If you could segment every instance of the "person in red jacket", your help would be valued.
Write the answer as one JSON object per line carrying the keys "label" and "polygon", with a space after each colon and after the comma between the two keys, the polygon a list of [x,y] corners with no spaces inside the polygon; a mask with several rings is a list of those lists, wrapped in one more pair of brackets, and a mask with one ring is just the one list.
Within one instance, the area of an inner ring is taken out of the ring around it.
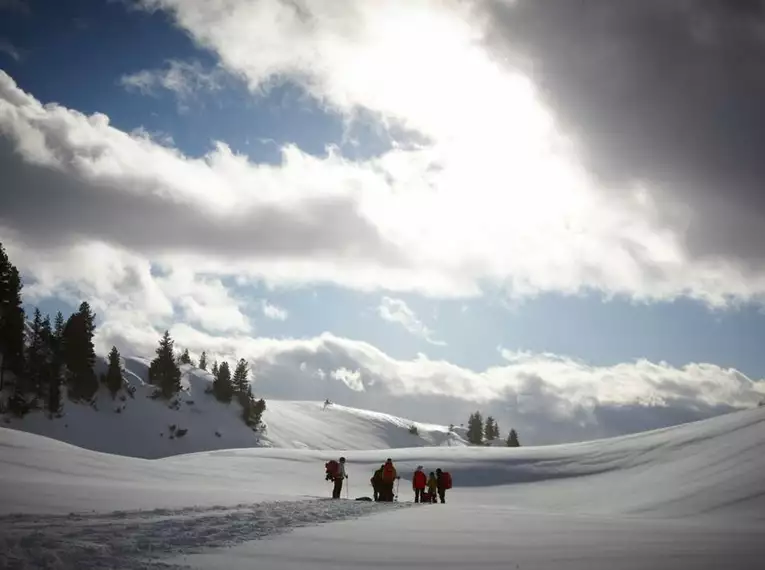
{"label": "person in red jacket", "polygon": [[394,500],[394,492],[393,490],[395,481],[399,478],[395,467],[393,464],[392,459],[388,458],[382,468],[382,476],[380,497],[380,501],[391,502]]}
{"label": "person in red jacket", "polygon": [[418,466],[412,477],[412,484],[415,496],[414,502],[417,503],[421,502],[422,494],[427,484],[427,477],[423,470],[423,466]]}

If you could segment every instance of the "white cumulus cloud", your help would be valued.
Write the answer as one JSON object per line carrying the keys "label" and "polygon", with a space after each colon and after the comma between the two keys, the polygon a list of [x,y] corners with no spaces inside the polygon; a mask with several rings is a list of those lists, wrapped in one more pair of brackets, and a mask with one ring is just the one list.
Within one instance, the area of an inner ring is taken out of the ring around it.
{"label": "white cumulus cloud", "polygon": [[287,310],[279,306],[272,304],[265,300],[263,300],[261,306],[262,311],[265,317],[274,320],[284,321],[288,318],[289,314]]}
{"label": "white cumulus cloud", "polygon": [[399,324],[413,335],[418,336],[435,345],[446,345],[443,341],[434,339],[432,330],[423,323],[409,306],[402,299],[396,299],[384,296],[377,310],[380,317],[386,321]]}

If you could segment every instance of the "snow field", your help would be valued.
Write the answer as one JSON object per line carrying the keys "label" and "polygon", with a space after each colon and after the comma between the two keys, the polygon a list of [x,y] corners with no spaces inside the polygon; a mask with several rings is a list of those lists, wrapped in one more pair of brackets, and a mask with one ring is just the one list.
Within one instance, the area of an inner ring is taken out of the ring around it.
{"label": "snow field", "polygon": [[[346,451],[351,498],[371,494],[368,478],[386,457],[394,458],[401,475],[400,499],[411,501],[409,476],[419,463],[429,470],[439,466],[453,473],[455,488],[447,494],[447,505],[427,505],[401,510],[402,505],[328,500],[331,485],[323,480],[324,461],[341,453],[336,450],[261,448],[217,450],[150,460],[94,452],[21,431],[0,428],[0,545],[7,554],[0,561],[10,568],[242,568],[306,570],[328,568],[508,568],[577,570],[759,568],[765,555],[765,409],[760,408],[666,429],[606,440],[538,448],[432,447]],[[384,431],[391,422],[385,420],[368,429]],[[348,416],[367,417],[362,412],[348,411]]]}

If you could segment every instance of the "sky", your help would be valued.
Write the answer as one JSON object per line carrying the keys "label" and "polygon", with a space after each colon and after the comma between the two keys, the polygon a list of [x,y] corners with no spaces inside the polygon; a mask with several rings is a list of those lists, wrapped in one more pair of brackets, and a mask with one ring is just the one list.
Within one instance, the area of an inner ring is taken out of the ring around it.
{"label": "sky", "polygon": [[765,50],[764,2],[430,0],[388,3],[344,0],[0,0],[0,240],[24,276],[26,309],[70,311],[86,299],[98,313],[97,350],[116,346],[126,355],[150,356],[162,331],[168,328],[180,348],[253,363],[255,391],[271,397],[324,398],[443,423],[463,423],[474,408],[496,416],[502,429],[514,426],[529,442],[546,443],[607,436],[697,419],[756,404],[765,396],[765,314],[765,233],[761,151],[765,146],[765,87],[759,69]]}

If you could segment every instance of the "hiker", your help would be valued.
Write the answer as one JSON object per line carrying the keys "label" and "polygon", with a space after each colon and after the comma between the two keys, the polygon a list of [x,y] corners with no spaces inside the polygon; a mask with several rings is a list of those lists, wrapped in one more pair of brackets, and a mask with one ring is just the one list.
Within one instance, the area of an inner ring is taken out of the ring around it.
{"label": "hiker", "polygon": [[437,502],[437,478],[434,472],[430,472],[427,481],[428,493],[430,500],[430,502],[435,503]]}
{"label": "hiker", "polygon": [[415,497],[414,500],[415,503],[420,503],[427,483],[427,477],[423,470],[423,466],[419,465],[416,469],[413,475],[412,480],[412,485],[414,492]]}
{"label": "hiker", "polygon": [[373,498],[375,502],[381,501],[382,486],[382,475],[384,467],[384,463],[374,473],[370,481],[373,488]]}
{"label": "hiker", "polygon": [[348,478],[345,467],[346,458],[340,456],[339,461],[331,460],[326,464],[326,479],[334,482],[332,498],[335,499],[339,499],[340,497],[343,484],[343,480]]}
{"label": "hiker", "polygon": [[394,499],[394,493],[393,489],[394,483],[398,478],[397,472],[392,462],[392,459],[388,458],[382,468],[382,474],[381,501],[392,502]]}
{"label": "hiker", "polygon": [[436,471],[437,488],[438,496],[440,500],[440,503],[445,503],[445,496],[446,490],[451,489],[452,485],[452,482],[450,473],[442,471],[439,467]]}

